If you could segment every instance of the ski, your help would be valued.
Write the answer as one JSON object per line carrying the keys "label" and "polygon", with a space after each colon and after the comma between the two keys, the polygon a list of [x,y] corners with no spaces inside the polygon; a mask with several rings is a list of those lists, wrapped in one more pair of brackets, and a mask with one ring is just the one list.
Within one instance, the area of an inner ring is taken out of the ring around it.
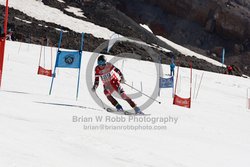
{"label": "ski", "polygon": [[134,113],[127,111],[122,111],[124,112],[120,111],[117,111],[110,108],[109,108],[104,109],[108,112],[115,114],[121,115],[125,115],[140,116],[149,116],[152,114],[136,114],[133,112]]}
{"label": "ski", "polygon": [[117,111],[110,108],[106,108],[106,111],[112,113],[122,115],[133,115],[135,114],[127,111]]}

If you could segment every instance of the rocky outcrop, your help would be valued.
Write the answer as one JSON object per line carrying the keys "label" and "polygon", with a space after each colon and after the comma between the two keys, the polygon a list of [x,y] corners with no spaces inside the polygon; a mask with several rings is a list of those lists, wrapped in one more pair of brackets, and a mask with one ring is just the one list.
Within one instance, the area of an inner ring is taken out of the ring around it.
{"label": "rocky outcrop", "polygon": [[250,51],[250,30],[249,0],[166,0],[129,0],[131,1],[123,0],[118,0],[119,2],[117,8],[125,13],[139,23],[143,23],[148,25],[154,33],[165,37],[179,44],[197,52],[203,54],[206,52],[208,57],[221,61],[221,56],[210,54],[212,49],[218,47],[225,48],[226,53],[225,64],[233,64],[239,66],[244,73],[250,75],[250,71],[245,68],[250,62],[248,59],[242,61],[242,57],[247,57],[243,55],[249,55]]}
{"label": "rocky outcrop", "polygon": [[160,6],[165,11],[174,15],[194,21],[198,23],[204,27],[207,31],[211,32],[215,32],[221,35],[222,37],[235,40],[236,39],[243,41],[250,37],[250,17],[249,6],[250,2],[245,0],[201,0],[167,0],[169,1],[161,0],[145,0],[152,4]]}
{"label": "rocky outcrop", "polygon": [[[167,0],[109,0],[63,0],[67,3],[64,6],[70,5],[71,6],[81,7],[87,17],[87,20],[99,25],[106,27],[115,32],[122,34],[122,35],[137,38],[148,43],[155,43],[163,47],[171,48],[155,38],[155,36],[139,26],[139,23],[143,23],[148,25],[152,29],[155,34],[163,36],[175,42],[199,53],[203,54],[217,47],[222,47],[226,49],[226,57],[225,62],[228,64],[234,64],[238,66],[243,67],[250,62],[238,61],[242,59],[237,55],[245,55],[250,51],[249,38],[249,18],[248,9],[249,1],[241,0]],[[58,5],[57,4],[56,0],[42,0],[46,4],[57,8],[63,10],[62,6]],[[215,55],[210,54],[206,55],[221,62],[221,56],[218,54]],[[250,75],[248,71],[243,68],[243,72]]]}
{"label": "rocky outcrop", "polygon": [[[73,6],[82,8],[86,16],[85,20],[89,21],[101,26],[106,27],[113,31],[123,35],[141,39],[143,41],[149,43],[155,43],[161,46],[168,47],[153,34],[141,27],[138,23],[145,23],[149,25],[154,32],[160,32],[160,35],[168,37],[175,40],[183,42],[185,46],[204,54],[205,52],[204,48],[212,48],[215,46],[223,46],[223,40],[212,34],[212,35],[196,24],[188,21],[188,19],[182,19],[179,17],[172,15],[167,15],[168,23],[163,20],[165,16],[163,11],[158,7],[149,3],[145,7],[145,3],[139,3],[143,0],[136,1],[142,6],[137,6],[133,0],[126,1],[134,6],[133,11],[141,12],[140,17],[130,17],[127,6],[115,0],[108,0],[104,1],[98,0],[63,0],[67,3],[61,3],[56,0],[43,0],[43,3],[58,9],[72,16],[78,18],[78,17],[71,13],[67,13],[64,9],[68,6]],[[59,34],[58,29],[62,26],[51,23],[47,23],[28,16],[19,11],[10,8],[10,17],[9,22],[14,25],[15,30],[14,32],[18,40],[24,42],[30,42],[38,44],[45,44],[47,38],[53,46],[57,46]],[[194,57],[175,54],[176,57],[182,66],[189,67],[189,62],[193,61],[193,67],[199,69],[210,71],[224,73],[223,69],[215,66],[203,60],[198,59]],[[123,52],[134,53],[142,55],[142,60],[152,61],[144,49],[131,43],[118,43],[112,48],[111,53],[115,55]],[[63,40],[62,46],[71,49],[75,49],[79,47],[79,40],[80,34],[73,31],[65,27],[61,27],[68,32],[63,35],[68,40]],[[85,34],[85,45],[84,50],[88,51],[92,51],[100,44],[105,41],[104,39],[96,38],[91,34]],[[246,41],[244,45],[240,42],[235,42],[235,51],[242,53],[248,44]],[[214,32],[215,25],[214,21],[208,21],[205,26],[207,30],[212,33]],[[167,57],[162,62],[167,63],[171,62],[171,57],[167,53],[154,49],[157,53]],[[28,24],[19,20],[17,20],[13,17],[16,17],[33,22],[32,24]],[[241,68],[246,69],[249,67],[242,65]],[[124,9],[119,11],[121,4]],[[197,45],[200,46],[198,49]],[[0,7],[4,10],[2,6]]]}

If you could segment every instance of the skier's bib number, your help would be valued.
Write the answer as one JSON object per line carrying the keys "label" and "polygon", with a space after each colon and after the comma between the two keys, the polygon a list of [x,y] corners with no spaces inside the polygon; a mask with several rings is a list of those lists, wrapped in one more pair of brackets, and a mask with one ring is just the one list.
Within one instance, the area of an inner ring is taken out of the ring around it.
{"label": "skier's bib number", "polygon": [[107,82],[111,80],[111,78],[112,78],[110,73],[108,73],[103,75],[102,74],[101,78],[103,82]]}

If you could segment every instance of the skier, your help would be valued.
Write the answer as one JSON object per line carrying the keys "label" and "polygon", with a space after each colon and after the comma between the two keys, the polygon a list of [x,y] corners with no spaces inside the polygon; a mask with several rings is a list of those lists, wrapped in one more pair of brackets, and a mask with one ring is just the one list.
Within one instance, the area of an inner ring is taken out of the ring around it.
{"label": "skier", "polygon": [[173,76],[174,76],[175,65],[173,61],[172,61],[170,65],[170,75]]}
{"label": "skier", "polygon": [[227,68],[227,72],[229,75],[233,75],[233,71],[232,73],[233,69],[231,65],[228,65]]}
{"label": "skier", "polygon": [[[134,110],[136,114],[143,114],[143,113],[137,105],[133,102],[131,98],[126,95],[123,89],[120,84],[121,83],[125,83],[125,80],[123,75],[119,69],[117,68],[112,64],[106,61],[106,59],[104,55],[100,55],[98,58],[97,63],[98,64],[95,68],[95,80],[93,88],[92,86],[92,91],[95,92],[99,84],[99,78],[100,76],[103,83],[104,89],[104,93],[109,101],[113,104],[112,105],[116,107],[117,111],[125,112],[124,111],[122,107],[112,95],[112,94],[115,90],[122,98],[122,99],[126,100],[129,104]],[[115,73],[114,73],[115,71],[118,75],[119,73],[120,81],[118,79]]]}

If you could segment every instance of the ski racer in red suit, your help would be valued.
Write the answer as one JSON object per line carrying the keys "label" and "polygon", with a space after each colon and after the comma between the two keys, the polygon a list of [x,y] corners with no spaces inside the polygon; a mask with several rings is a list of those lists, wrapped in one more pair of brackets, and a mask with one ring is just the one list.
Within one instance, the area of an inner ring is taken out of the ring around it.
{"label": "ski racer in red suit", "polygon": [[[121,111],[122,112],[124,111],[122,107],[112,95],[112,94],[115,90],[122,98],[123,99],[128,102],[130,106],[134,109],[136,114],[143,114],[140,109],[140,108],[136,106],[136,105],[132,99],[126,95],[123,89],[120,84],[121,83],[125,83],[125,80],[123,75],[119,69],[117,68],[112,64],[106,61],[106,59],[104,55],[100,55],[98,58],[97,62],[98,64],[95,68],[95,80],[94,85],[92,89],[92,91],[95,91],[99,84],[99,77],[100,77],[103,83],[104,89],[104,93],[109,101],[113,104],[112,105],[116,107],[117,111]],[[118,79],[115,73],[116,73],[119,75],[120,79],[120,82]]]}

